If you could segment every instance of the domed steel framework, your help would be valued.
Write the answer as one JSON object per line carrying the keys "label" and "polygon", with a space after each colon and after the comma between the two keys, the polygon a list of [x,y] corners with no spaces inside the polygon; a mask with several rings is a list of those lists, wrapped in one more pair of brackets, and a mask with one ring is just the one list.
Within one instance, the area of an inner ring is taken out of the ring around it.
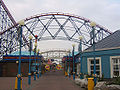
{"label": "domed steel framework", "polygon": [[56,49],[52,50],[44,51],[40,52],[40,56],[41,54],[46,60],[51,59],[61,59],[61,61],[63,57],[69,54],[69,51],[65,50],[59,50]]}
{"label": "domed steel framework", "polygon": [[[25,23],[25,25],[23,27],[23,46],[29,46],[28,40],[29,35],[33,35],[35,40],[35,35],[38,35],[38,41],[43,40],[50,40],[54,39],[59,40],[67,40],[77,42],[79,43],[79,37],[81,36],[83,37],[82,44],[88,47],[91,46],[92,42],[92,27],[90,25],[91,21],[83,17],[78,16],[70,14],[58,13],[46,13],[38,15],[37,15],[24,19]],[[0,33],[1,39],[1,50],[3,54],[8,53],[10,53],[16,50],[17,50],[18,46],[19,46],[18,37],[19,32],[18,31],[19,26],[17,23],[8,29]],[[107,36],[111,34],[111,32],[107,29],[97,24],[96,23],[95,32],[95,42],[97,42],[101,40]],[[4,36],[5,35],[7,36]]]}

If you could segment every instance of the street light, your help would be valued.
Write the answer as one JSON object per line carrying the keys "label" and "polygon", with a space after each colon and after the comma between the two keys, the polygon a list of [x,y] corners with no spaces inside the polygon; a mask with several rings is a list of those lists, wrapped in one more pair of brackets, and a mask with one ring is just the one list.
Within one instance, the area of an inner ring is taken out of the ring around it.
{"label": "street light", "polygon": [[[40,58],[40,78],[42,74],[41,73],[42,71],[41,68],[42,70],[41,65],[41,55]],[[40,54],[39,53],[39,55],[40,55]]]}
{"label": "street light", "polygon": [[90,24],[92,28],[93,41],[93,51],[94,63],[94,84],[96,85],[97,78],[96,77],[96,65],[95,52],[95,29],[96,23],[95,22],[91,22]]}
{"label": "street light", "polygon": [[73,59],[73,80],[75,80],[75,59],[74,54],[75,44],[72,44],[73,49],[72,53]]}
{"label": "street light", "polygon": [[66,77],[68,73],[67,72],[67,61],[68,57],[66,52],[66,54],[65,65],[65,75]]}
{"label": "street light", "polygon": [[28,83],[30,86],[31,82],[31,56],[32,44],[32,38],[33,38],[30,34],[29,38],[30,42],[29,50],[30,54],[29,59],[29,68],[28,79]]}
{"label": "street light", "polygon": [[71,63],[70,54],[71,51],[69,49],[69,79],[71,76],[70,72],[71,74],[70,67],[70,61]]}
{"label": "street light", "polygon": [[35,42],[34,46],[35,46],[34,50],[35,62],[35,67],[34,76],[34,80],[36,80],[36,55],[37,43],[37,37],[39,36],[35,35]]}
{"label": "street light", "polygon": [[[38,67],[37,70],[37,78],[39,78],[39,64],[36,66]],[[37,60],[38,58],[37,62],[39,59],[39,49],[37,49]]]}
{"label": "street light", "polygon": [[34,80],[36,80],[36,49],[37,45],[36,47],[37,44],[34,44],[35,48],[34,47],[34,52],[35,64],[34,62],[35,66],[34,75]]}
{"label": "street light", "polygon": [[19,50],[19,57],[18,68],[18,72],[17,76],[18,80],[18,85],[17,86],[18,90],[22,89],[21,88],[21,54],[22,42],[22,27],[24,24],[24,20],[21,20],[19,23],[20,27],[19,25],[19,35],[18,33],[19,37],[19,41],[20,45]]}
{"label": "street light", "polygon": [[82,36],[79,37],[80,41],[78,50],[80,54],[80,79],[83,79],[83,75],[82,68]]}

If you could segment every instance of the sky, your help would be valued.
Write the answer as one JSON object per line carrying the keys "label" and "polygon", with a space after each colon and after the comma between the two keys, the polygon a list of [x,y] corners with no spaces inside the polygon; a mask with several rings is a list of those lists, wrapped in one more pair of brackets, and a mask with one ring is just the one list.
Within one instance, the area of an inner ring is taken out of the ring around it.
{"label": "sky", "polygon": [[[7,7],[12,15],[15,19],[17,21],[21,20],[34,15],[43,13],[52,12],[60,12],[73,14],[84,17],[93,21],[103,26],[113,32],[119,29],[120,29],[120,0],[4,0],[4,2],[7,6]],[[46,42],[42,41],[42,43],[40,47],[42,47],[46,49],[48,49],[44,46]],[[64,48],[67,46],[67,50],[69,48],[71,48],[70,42],[68,42],[68,47],[67,45],[65,46],[61,46]],[[52,44],[58,45],[55,47],[61,47],[60,43],[59,45],[56,41]],[[50,46],[52,49],[52,45]],[[47,41],[50,42],[52,41]],[[63,45],[63,43],[61,44]]]}

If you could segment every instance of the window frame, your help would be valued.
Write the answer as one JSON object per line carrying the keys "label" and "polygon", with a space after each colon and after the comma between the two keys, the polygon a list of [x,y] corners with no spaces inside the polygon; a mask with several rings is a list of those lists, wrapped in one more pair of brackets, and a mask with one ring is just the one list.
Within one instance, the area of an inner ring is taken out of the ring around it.
{"label": "window frame", "polygon": [[[110,65],[111,77],[112,79],[114,77],[113,73],[114,73],[113,69],[113,60],[112,62],[113,58],[119,58],[118,63],[119,61],[119,63],[116,64],[116,62],[114,65],[120,65],[120,61],[120,56],[110,56]],[[120,69],[119,71],[120,67],[120,66],[118,66],[119,75],[120,77]]]}
{"label": "window frame", "polygon": [[[91,74],[90,66],[92,66],[90,64],[91,60],[95,59],[94,58],[93,58],[87,58],[87,62],[88,74]],[[97,57],[95,58],[97,61],[98,58],[99,62],[100,73],[100,77],[102,77],[102,72],[101,61],[101,57]]]}

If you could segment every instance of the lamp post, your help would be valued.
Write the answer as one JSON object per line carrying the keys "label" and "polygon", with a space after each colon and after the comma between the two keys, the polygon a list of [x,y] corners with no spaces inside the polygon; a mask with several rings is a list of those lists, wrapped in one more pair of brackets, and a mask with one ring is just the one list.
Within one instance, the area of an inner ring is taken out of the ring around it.
{"label": "lamp post", "polygon": [[71,63],[70,54],[70,49],[69,52],[69,79],[71,76],[70,72],[71,74],[70,67],[70,61]]}
{"label": "lamp post", "polygon": [[35,67],[34,76],[34,80],[36,80],[36,55],[37,43],[37,35],[35,35],[35,46],[34,50],[35,62]]}
{"label": "lamp post", "polygon": [[96,77],[96,65],[95,52],[95,29],[96,23],[95,22],[91,22],[90,24],[92,28],[93,41],[93,52],[94,64],[94,84],[96,85],[97,78]]}
{"label": "lamp post", "polygon": [[78,50],[80,54],[80,79],[83,79],[83,75],[82,68],[82,36],[79,37],[80,41]]}
{"label": "lamp post", "polygon": [[65,65],[65,78],[67,75],[67,55],[66,53]]}
{"label": "lamp post", "polygon": [[19,44],[20,42],[19,51],[19,57],[18,70],[17,79],[18,77],[18,85],[17,86],[18,90],[22,89],[21,88],[21,54],[22,42],[22,27],[24,24],[24,20],[21,20],[19,23],[20,27],[19,28],[19,35],[18,33],[19,37]]}
{"label": "lamp post", "polygon": [[[39,64],[36,66],[38,67],[37,72],[37,78],[39,78]],[[39,59],[39,48],[37,51],[37,59]]]}
{"label": "lamp post", "polygon": [[28,83],[30,86],[31,82],[31,56],[32,44],[32,36],[30,34],[29,38],[30,42],[30,46],[29,50],[30,54],[29,59],[29,68],[28,79]]}
{"label": "lamp post", "polygon": [[42,74],[41,73],[42,72],[41,69],[42,71],[41,64],[41,55],[40,57],[40,78]]}
{"label": "lamp post", "polygon": [[73,49],[72,53],[73,61],[73,80],[75,80],[75,59],[74,54],[75,44],[72,45]]}

